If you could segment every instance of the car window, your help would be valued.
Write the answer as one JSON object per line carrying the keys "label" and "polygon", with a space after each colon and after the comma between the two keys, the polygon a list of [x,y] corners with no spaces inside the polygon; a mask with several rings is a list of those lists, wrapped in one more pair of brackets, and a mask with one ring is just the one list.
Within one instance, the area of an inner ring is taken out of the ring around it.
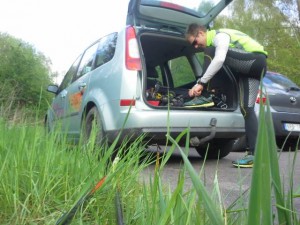
{"label": "car window", "polygon": [[69,69],[61,83],[59,88],[58,93],[65,89],[67,87],[68,87],[74,77],[75,77],[76,73],[80,60],[82,56],[81,54],[75,61]]}
{"label": "car window", "polygon": [[209,1],[205,0],[188,0],[190,1],[184,0],[186,1],[180,0],[142,0],[140,5],[143,5],[148,6],[146,5],[152,6],[168,8],[176,10],[183,11],[184,9],[185,8],[191,10],[192,13],[194,11],[199,13],[196,14],[201,17],[202,17],[208,14],[220,1],[221,0],[213,0]]}
{"label": "car window", "polygon": [[280,74],[274,73],[269,73],[263,78],[264,86],[268,89],[274,89],[274,88],[278,89],[287,90],[291,88],[292,87],[297,87],[297,85],[292,81],[288,78]]}
{"label": "car window", "polygon": [[161,72],[160,66],[149,66],[148,64],[147,69],[147,79],[146,84],[147,89],[149,89],[154,88],[157,83],[160,83],[158,84],[163,85],[162,73]]}
{"label": "car window", "polygon": [[115,51],[117,39],[117,33],[113,33],[101,39],[97,49],[95,63],[95,68],[96,68],[111,60],[113,58]]}
{"label": "car window", "polygon": [[180,57],[169,61],[169,67],[172,75],[173,83],[175,88],[180,87],[181,87],[195,81],[196,79],[191,67],[191,66],[185,56],[184,57]]}
{"label": "car window", "polygon": [[94,44],[85,51],[80,64],[79,67],[77,74],[75,79],[76,79],[85,74],[91,71],[92,71],[93,67],[93,62],[97,47],[98,47],[99,42],[97,42]]}
{"label": "car window", "polygon": [[163,82],[163,78],[161,77],[163,77],[162,73],[161,68],[160,66],[156,66],[155,69],[157,72],[157,77],[158,75],[157,79],[161,84],[165,83]]}
{"label": "car window", "polygon": [[204,52],[198,52],[197,51],[196,56],[200,64],[203,66],[204,62]]}

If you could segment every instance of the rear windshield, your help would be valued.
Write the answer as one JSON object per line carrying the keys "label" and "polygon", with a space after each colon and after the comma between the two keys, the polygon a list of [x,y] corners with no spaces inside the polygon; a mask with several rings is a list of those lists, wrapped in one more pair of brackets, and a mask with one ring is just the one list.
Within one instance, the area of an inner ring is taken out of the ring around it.
{"label": "rear windshield", "polygon": [[271,72],[267,73],[265,77],[264,78],[264,86],[269,89],[272,89],[277,88],[275,89],[289,90],[292,88],[298,88],[296,84],[288,78],[287,77],[277,73],[269,73]]}
{"label": "rear windshield", "polygon": [[162,0],[164,1],[156,0],[141,0],[141,4],[143,5],[147,5],[163,7],[168,8],[175,10],[182,11],[191,12],[197,12],[196,15],[200,17],[203,17],[207,15],[211,9],[215,7],[220,1],[221,0]]}

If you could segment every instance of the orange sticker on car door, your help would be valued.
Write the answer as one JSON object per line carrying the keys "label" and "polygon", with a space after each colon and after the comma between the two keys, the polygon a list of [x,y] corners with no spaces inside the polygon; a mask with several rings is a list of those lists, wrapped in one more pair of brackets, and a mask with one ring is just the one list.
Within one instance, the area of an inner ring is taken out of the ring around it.
{"label": "orange sticker on car door", "polygon": [[81,91],[76,93],[75,93],[71,95],[70,94],[69,100],[71,107],[77,111],[79,111],[79,110],[81,106],[83,93]]}

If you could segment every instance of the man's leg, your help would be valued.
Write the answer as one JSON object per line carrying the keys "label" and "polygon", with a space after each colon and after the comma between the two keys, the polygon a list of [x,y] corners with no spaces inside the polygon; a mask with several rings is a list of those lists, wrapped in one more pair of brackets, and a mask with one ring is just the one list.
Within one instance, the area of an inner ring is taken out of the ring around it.
{"label": "man's leg", "polygon": [[254,108],[255,103],[260,83],[259,79],[243,77],[239,77],[240,98],[240,106],[245,122],[245,127],[246,139],[249,150],[248,154],[244,157],[242,159],[236,160],[232,162],[234,166],[239,167],[243,167],[247,168],[249,167],[253,167],[254,159],[254,154],[255,148],[258,129],[258,123]]}
{"label": "man's leg", "polygon": [[257,96],[260,83],[260,80],[264,75],[266,71],[266,56],[262,54],[254,53],[248,53],[238,50],[232,50],[228,52],[225,63],[235,71],[238,76],[239,80],[240,96],[240,101],[241,111],[244,117],[245,122],[245,126],[246,138],[248,145],[250,154],[246,155],[244,158],[234,161],[233,160],[233,165],[239,167],[252,167],[253,165],[255,148],[258,129],[258,123],[257,118],[254,111],[254,107]]}
{"label": "man's leg", "polygon": [[249,153],[253,155],[254,155],[256,140],[257,133],[258,129],[258,123],[256,115],[254,109],[255,102],[257,97],[260,81],[256,79],[252,78],[240,78],[239,80],[240,94],[241,97],[240,102],[241,111],[243,115],[245,122],[245,129],[247,142],[249,149]]}
{"label": "man's leg", "polygon": [[[253,157],[255,149],[257,135],[258,129],[258,123],[256,115],[254,111],[254,107],[257,96],[260,83],[260,79],[265,76],[264,75],[266,71],[266,57],[264,54],[256,53],[251,53],[238,49],[229,49],[224,64],[230,67],[233,73],[238,76],[239,81],[240,95],[240,101],[241,111],[244,117],[245,122],[245,126],[246,138],[248,143],[250,154],[243,158],[239,160],[234,161],[233,164],[234,166],[245,167],[253,167]],[[212,48],[205,49],[204,68],[204,72],[210,63],[212,58],[214,57],[215,50],[213,46]]]}

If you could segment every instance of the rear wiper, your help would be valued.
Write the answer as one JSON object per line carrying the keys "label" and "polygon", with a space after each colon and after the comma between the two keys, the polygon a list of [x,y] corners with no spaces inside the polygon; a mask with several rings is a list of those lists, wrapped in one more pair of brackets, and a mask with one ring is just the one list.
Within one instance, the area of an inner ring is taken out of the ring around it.
{"label": "rear wiper", "polygon": [[174,26],[165,25],[161,25],[159,28],[160,31],[167,31],[177,33],[184,34],[183,31],[178,28]]}

